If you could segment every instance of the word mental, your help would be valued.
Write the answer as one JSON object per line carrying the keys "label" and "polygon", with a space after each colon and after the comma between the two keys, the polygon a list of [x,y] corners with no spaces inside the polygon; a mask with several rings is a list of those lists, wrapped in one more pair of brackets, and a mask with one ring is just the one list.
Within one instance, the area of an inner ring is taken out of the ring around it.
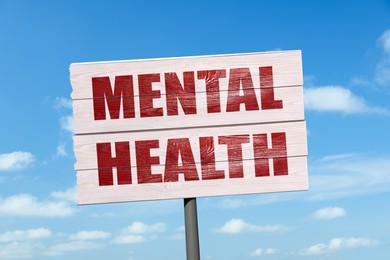
{"label": "word mental", "polygon": [[[213,70],[191,71],[186,71],[179,75],[174,72],[115,76],[113,86],[109,76],[92,78],[94,118],[96,120],[106,120],[108,117],[106,111],[108,107],[110,119],[119,119],[121,111],[123,114],[123,118],[150,117],[174,116],[179,114],[178,104],[180,104],[185,115],[192,115],[198,113],[197,95],[201,96],[205,92],[207,113],[236,112],[243,108],[244,111],[277,109],[283,109],[283,104],[282,100],[275,100],[274,96],[273,79],[273,72],[271,66],[258,68],[260,95],[257,97],[251,71],[249,68],[238,68]],[[156,107],[153,100],[162,98],[161,90],[153,89],[153,85],[158,83],[163,84],[163,88],[165,99],[164,107]],[[227,91],[226,96],[226,106],[221,109],[221,91]],[[135,80],[137,83],[139,107],[135,108]],[[220,79],[228,79],[225,86],[220,86]],[[139,110],[139,116],[135,113]]]}

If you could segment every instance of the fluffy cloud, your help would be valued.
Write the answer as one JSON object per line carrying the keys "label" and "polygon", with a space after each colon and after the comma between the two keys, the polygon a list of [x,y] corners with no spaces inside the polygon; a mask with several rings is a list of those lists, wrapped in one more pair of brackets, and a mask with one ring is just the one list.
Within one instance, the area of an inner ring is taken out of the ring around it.
{"label": "fluffy cloud", "polygon": [[320,200],[333,199],[371,194],[390,191],[390,158],[388,155],[378,156],[365,156],[348,154],[348,156],[339,155],[335,156],[328,156],[318,160],[309,164],[309,172],[311,172],[310,181],[310,189],[306,196],[310,200]]}
{"label": "fluffy cloud", "polygon": [[37,239],[50,237],[52,233],[49,229],[43,228],[38,228],[38,229],[18,230],[5,232],[0,234],[0,242],[12,242],[26,240]]}
{"label": "fluffy cloud", "polygon": [[144,236],[140,235],[136,235],[129,234],[125,235],[121,235],[116,237],[113,241],[113,243],[120,244],[132,244],[146,242],[147,240]]}
{"label": "fluffy cloud", "polygon": [[221,227],[213,230],[214,232],[230,234],[247,233],[265,233],[284,232],[289,230],[289,228],[281,225],[273,225],[259,226],[252,224],[248,223],[241,219],[232,219],[228,221]]}
{"label": "fluffy cloud", "polygon": [[[390,111],[386,108],[371,106],[367,103],[365,99],[353,93],[347,88],[340,86],[335,85],[331,86],[311,87],[304,89],[305,109],[323,112],[340,112],[346,114],[359,114],[364,113],[389,115]],[[373,79],[366,79],[358,77],[353,77],[350,82],[354,85],[377,87],[377,86],[390,87],[390,29],[384,32],[377,41],[378,44],[383,51],[382,56],[378,62],[376,67],[375,76]],[[312,77],[305,77],[305,86],[312,86],[313,82]]]}
{"label": "fluffy cloud", "polygon": [[311,246],[301,251],[300,255],[320,255],[344,249],[353,248],[365,247],[369,247],[377,245],[378,243],[377,241],[369,239],[370,238],[356,237],[342,237],[338,238],[334,238],[327,244],[322,243]]}
{"label": "fluffy cloud", "polygon": [[372,107],[368,106],[363,98],[356,95],[352,93],[349,89],[339,86],[324,86],[322,87],[316,87],[308,88],[304,89],[304,95],[305,109],[317,111],[322,112],[339,112],[347,114],[362,113],[366,113],[387,114],[388,112],[385,108]]}
{"label": "fluffy cloud", "polygon": [[67,252],[72,251],[89,250],[94,249],[98,249],[102,247],[102,245],[95,243],[87,241],[75,241],[71,242],[68,242],[56,244],[47,248],[43,253],[43,255],[50,256],[55,256],[62,255]]}
{"label": "fluffy cloud", "polygon": [[35,229],[21,230],[8,231],[0,234],[0,259],[17,259],[32,258],[36,253],[44,248],[44,245],[36,241],[50,237],[51,237],[52,233],[49,229],[43,228],[39,228]]}
{"label": "fluffy cloud", "polygon": [[124,231],[131,234],[143,234],[156,233],[160,233],[165,231],[165,224],[160,222],[161,223],[158,223],[150,225],[144,224],[146,223],[135,221],[137,222],[134,222],[126,228],[125,229]]}
{"label": "fluffy cloud", "polygon": [[184,240],[185,238],[185,226],[183,225],[184,226],[180,226],[176,228],[177,233],[169,236],[165,237],[165,239],[170,240]]}
{"label": "fluffy cloud", "polygon": [[175,234],[165,237],[165,239],[170,240],[184,240],[185,238],[185,234],[183,233],[178,233],[176,234]]}
{"label": "fluffy cloud", "polygon": [[308,191],[302,192],[290,192],[266,194],[246,196],[240,196],[240,198],[218,198],[211,200],[204,200],[208,207],[229,208],[238,208],[282,202],[294,200],[313,201],[320,201],[344,198],[389,192],[390,190],[390,155],[386,154],[380,155],[363,155],[352,153],[325,156],[316,160],[309,161],[309,181],[310,187]]}
{"label": "fluffy cloud", "polygon": [[36,229],[20,230],[4,232],[0,234],[0,259],[9,259],[36,258],[40,255],[51,256],[57,256],[66,254],[67,252],[97,249],[104,247],[100,244],[91,242],[87,240],[105,239],[111,235],[109,233],[101,231],[80,231],[74,234],[70,235],[69,239],[75,241],[68,241],[49,245],[39,242],[39,240],[51,237],[52,233],[49,229],[43,228],[38,228]]}
{"label": "fluffy cloud", "polygon": [[378,42],[379,46],[383,49],[384,53],[381,59],[377,65],[376,71],[375,80],[378,84],[384,86],[389,87],[390,81],[390,29],[383,32],[383,33],[379,38],[377,42]]}
{"label": "fluffy cloud", "polygon": [[[69,132],[73,133],[74,125],[73,120],[73,116],[69,115],[68,116],[64,116],[60,117],[60,120],[59,120],[61,128],[62,129]],[[68,99],[61,97],[55,99],[55,103],[54,108],[59,109],[72,109],[72,101],[69,99]]]}
{"label": "fluffy cloud", "polygon": [[379,85],[383,85],[384,86],[390,83],[390,59],[385,59],[378,63],[377,68],[375,79],[375,80]]}
{"label": "fluffy cloud", "polygon": [[13,242],[4,245],[0,245],[0,259],[20,259],[31,258],[34,256],[34,252],[38,249],[38,250],[42,247],[40,244],[24,243],[17,242]]}
{"label": "fluffy cloud", "polygon": [[60,142],[57,146],[56,151],[56,156],[58,157],[62,157],[67,156],[66,147],[64,143]]}
{"label": "fluffy cloud", "polygon": [[272,255],[277,253],[277,250],[273,248],[268,248],[264,249],[260,248],[255,249],[252,253],[251,251],[250,256],[256,256],[254,257],[258,256],[267,255]]}
{"label": "fluffy cloud", "polygon": [[148,239],[144,236],[146,235],[150,235],[155,238],[155,234],[164,232],[166,227],[167,226],[163,223],[159,222],[154,224],[148,225],[142,222],[136,221],[124,229],[122,231],[121,235],[118,236],[113,239],[113,243],[120,244],[129,244],[140,243],[148,241]]}
{"label": "fluffy cloud", "polygon": [[72,215],[75,213],[75,209],[70,206],[67,202],[63,201],[40,201],[32,195],[28,194],[20,194],[18,195],[11,196],[4,199],[0,199],[0,215],[15,216],[41,217],[67,217]]}
{"label": "fluffy cloud", "polygon": [[51,193],[51,197],[61,200],[67,201],[75,203],[77,203],[77,189],[75,186],[64,191],[56,191]]}
{"label": "fluffy cloud", "polygon": [[378,86],[388,88],[390,85],[390,29],[384,31],[381,36],[377,40],[377,44],[382,51],[381,56],[376,66],[375,75],[373,79],[368,79],[359,77],[355,77],[351,79],[351,84],[367,87],[374,87],[376,90]]}
{"label": "fluffy cloud", "polygon": [[346,216],[347,213],[345,209],[338,207],[327,207],[316,211],[315,213],[314,211],[313,217],[317,219],[333,219],[342,217]]}
{"label": "fluffy cloud", "polygon": [[390,29],[388,29],[379,37],[378,42],[382,48],[383,48],[386,53],[390,53]]}
{"label": "fluffy cloud", "polygon": [[70,237],[71,240],[90,240],[105,239],[109,237],[110,235],[110,233],[102,231],[80,231],[75,234],[72,234]]}
{"label": "fluffy cloud", "polygon": [[60,121],[60,125],[61,129],[62,129],[69,132],[73,133],[74,131],[74,124],[73,117],[71,116],[64,116],[62,117],[61,117],[59,121]]}
{"label": "fluffy cloud", "polygon": [[27,167],[32,164],[35,160],[34,156],[31,153],[27,152],[17,151],[12,153],[4,154],[0,154],[0,171],[4,171],[21,170],[25,169]]}
{"label": "fluffy cloud", "polygon": [[65,98],[61,97],[57,97],[55,100],[54,108],[55,107],[57,109],[72,109],[72,100]]}

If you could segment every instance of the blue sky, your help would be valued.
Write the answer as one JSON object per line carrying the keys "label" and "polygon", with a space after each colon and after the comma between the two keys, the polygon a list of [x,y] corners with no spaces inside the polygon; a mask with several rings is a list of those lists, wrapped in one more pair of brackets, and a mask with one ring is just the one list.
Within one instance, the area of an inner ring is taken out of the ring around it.
{"label": "blue sky", "polygon": [[388,221],[390,214],[390,137],[390,1],[117,1],[22,1],[0,0],[0,113],[1,117],[0,138],[0,259],[173,259],[185,259],[183,200],[140,202],[76,207],[76,175],[74,169],[72,110],[70,99],[69,64],[80,62],[254,52],[278,50],[302,50],[304,79],[305,109],[308,133],[310,191],[198,199],[199,232],[202,259],[224,260],[243,259],[386,259],[390,254],[390,228]]}

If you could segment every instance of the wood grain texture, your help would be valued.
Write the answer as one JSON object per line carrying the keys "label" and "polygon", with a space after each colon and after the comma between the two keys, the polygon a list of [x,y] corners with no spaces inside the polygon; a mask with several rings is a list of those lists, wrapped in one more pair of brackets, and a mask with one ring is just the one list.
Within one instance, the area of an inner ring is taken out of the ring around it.
{"label": "wood grain texture", "polygon": [[[274,87],[295,86],[303,85],[301,55],[301,51],[282,51],[280,52],[273,52],[255,53],[232,55],[220,55],[191,57],[137,60],[85,63],[74,63],[70,65],[71,82],[73,89],[71,96],[73,100],[92,98],[91,78],[105,76],[114,77],[120,75],[134,75],[154,73],[213,70],[218,69],[245,68],[251,68],[253,75],[254,85],[258,86],[258,68],[262,66],[272,66],[274,77]],[[221,84],[221,86],[226,86],[226,84]],[[197,88],[197,92],[202,90]],[[220,88],[222,91],[227,89]]]}
{"label": "wood grain texture", "polygon": [[[246,111],[244,106],[241,107],[241,111],[233,112],[226,112],[227,91],[220,92],[221,109],[221,113],[208,113],[206,101],[207,97],[205,92],[196,93],[197,108],[197,113],[185,115],[180,105],[178,106],[179,114],[174,116],[168,116],[166,110],[163,110],[164,116],[158,117],[151,117],[141,118],[139,108],[139,100],[135,98],[135,106],[137,109],[135,118],[123,118],[122,112],[119,119],[94,120],[94,116],[93,103],[92,99],[78,100],[73,100],[74,122],[74,126],[75,134],[100,133],[122,131],[136,131],[158,129],[210,126],[226,125],[233,124],[264,123],[304,120],[303,99],[303,89],[301,85],[295,87],[287,87],[275,89],[275,99],[283,101],[283,109],[260,110]],[[166,107],[164,95],[160,99],[154,99],[155,107]],[[256,96],[260,96],[259,88],[255,88]]]}
{"label": "wood grain texture", "polygon": [[276,52],[138,60],[70,64],[75,133],[74,142],[79,200],[79,204],[87,204],[229,195],[304,190],[308,189],[306,124],[304,120],[301,51],[282,51]]}
{"label": "wood grain texture", "polygon": [[165,162],[167,142],[168,139],[179,138],[189,138],[196,163],[200,161],[200,154],[199,137],[214,136],[216,161],[227,161],[227,154],[228,150],[226,145],[218,144],[218,136],[248,135],[251,141],[242,145],[243,159],[254,159],[252,134],[268,133],[268,139],[271,139],[270,133],[281,132],[286,132],[287,156],[307,156],[306,131],[306,125],[304,121],[290,122],[274,124],[260,124],[233,126],[210,127],[195,129],[178,129],[155,131],[147,131],[105,134],[85,135],[78,135],[74,136],[74,149],[77,160],[75,167],[76,170],[97,169],[96,143],[112,143],[112,150],[114,150],[114,142],[130,142],[130,153],[132,162],[136,162],[135,153],[134,142],[140,140],[159,140],[159,148],[152,149],[153,155],[159,157],[161,163]]}
{"label": "wood grain texture", "polygon": [[[253,173],[253,160],[245,160],[243,165],[245,173],[245,178],[193,181],[185,181],[158,183],[103,186],[98,186],[97,170],[77,171],[78,201],[80,205],[87,204],[154,200],[193,197],[219,196],[223,195],[263,193],[276,192],[308,190],[307,167],[307,159],[304,155],[303,157],[288,157],[289,175],[283,176],[255,177]],[[228,162],[218,164],[218,169],[228,171]],[[161,165],[154,170],[157,172],[164,172]]]}

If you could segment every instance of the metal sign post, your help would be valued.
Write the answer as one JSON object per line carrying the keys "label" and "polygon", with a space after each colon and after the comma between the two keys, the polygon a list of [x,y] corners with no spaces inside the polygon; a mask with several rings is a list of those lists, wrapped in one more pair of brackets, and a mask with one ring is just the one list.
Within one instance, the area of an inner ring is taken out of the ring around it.
{"label": "metal sign post", "polygon": [[199,239],[198,230],[197,209],[196,202],[196,198],[184,198],[185,223],[186,243],[186,248],[187,260],[200,260]]}

